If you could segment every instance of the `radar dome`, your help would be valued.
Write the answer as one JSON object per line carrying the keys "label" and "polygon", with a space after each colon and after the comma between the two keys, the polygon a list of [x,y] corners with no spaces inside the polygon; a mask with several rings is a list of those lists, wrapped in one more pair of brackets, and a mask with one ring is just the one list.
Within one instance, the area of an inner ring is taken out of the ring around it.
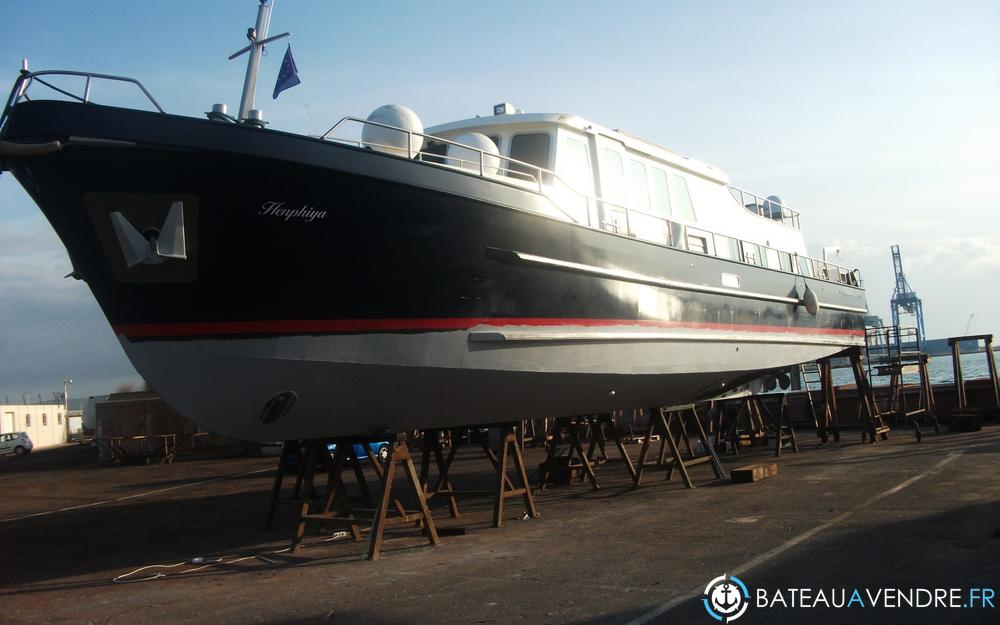
{"label": "radar dome", "polygon": [[[411,158],[415,157],[422,147],[423,137],[418,134],[409,135],[405,132],[396,128],[407,130],[413,133],[423,133],[423,126],[417,115],[411,110],[404,106],[391,104],[382,106],[376,109],[367,117],[367,121],[376,123],[370,124],[365,124],[362,131],[362,145],[377,151]],[[391,126],[395,128],[388,128],[384,126]]]}
{"label": "radar dome", "polygon": [[479,173],[480,163],[480,149],[483,153],[482,157],[483,173],[487,175],[497,175],[500,164],[499,152],[495,143],[488,137],[482,133],[472,132],[457,137],[454,141],[470,148],[468,148],[448,143],[446,154],[448,158],[447,164]]}
{"label": "radar dome", "polygon": [[781,207],[782,201],[780,197],[776,195],[771,195],[766,198],[768,201],[766,207],[769,212],[769,217],[773,219],[781,219],[782,215],[782,209]]}

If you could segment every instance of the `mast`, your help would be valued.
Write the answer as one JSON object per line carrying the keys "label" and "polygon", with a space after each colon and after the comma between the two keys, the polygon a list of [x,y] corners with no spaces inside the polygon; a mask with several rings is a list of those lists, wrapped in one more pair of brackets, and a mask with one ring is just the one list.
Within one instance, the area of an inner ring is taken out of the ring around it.
{"label": "mast", "polygon": [[253,108],[258,71],[262,52],[265,45],[273,41],[289,36],[289,31],[270,38],[267,37],[271,12],[274,1],[260,0],[255,28],[248,29],[247,36],[250,44],[228,57],[230,61],[246,52],[250,51],[240,106],[237,119],[243,123],[250,121],[250,113]]}

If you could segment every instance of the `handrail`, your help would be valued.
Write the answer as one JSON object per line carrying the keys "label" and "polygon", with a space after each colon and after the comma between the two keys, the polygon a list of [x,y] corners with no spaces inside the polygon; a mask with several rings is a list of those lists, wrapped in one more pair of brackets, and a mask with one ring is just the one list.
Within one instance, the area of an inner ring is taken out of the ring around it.
{"label": "handrail", "polygon": [[[400,132],[407,133],[407,153],[416,156],[426,154],[433,157],[451,160],[464,160],[446,156],[428,153],[421,150],[414,152],[412,148],[413,142],[411,138],[415,135],[422,138],[452,145],[478,153],[479,157],[478,163],[468,162],[474,164],[478,164],[480,176],[485,175],[485,170],[489,168],[485,164],[486,152],[481,149],[454,141],[435,136],[422,133],[380,122],[348,116],[341,119],[322,135],[320,139],[371,145],[396,149],[403,149],[398,146],[384,146],[361,140],[347,140],[329,136],[345,122],[356,122],[363,125],[368,124]],[[538,171],[540,175],[522,174],[528,177],[537,187],[538,193],[542,192],[541,182],[542,172],[551,173],[538,166],[497,154],[489,153],[489,156],[527,167]]]}
{"label": "handrail", "polygon": [[[407,134],[407,153],[420,158],[422,163],[432,166],[455,167],[449,163],[469,164],[478,167],[478,176],[485,176],[488,169],[495,169],[506,177],[516,179],[520,177],[533,186],[535,192],[547,198],[557,210],[573,223],[582,224],[579,220],[562,207],[549,195],[542,180],[557,182],[587,203],[586,225],[592,227],[590,216],[590,203],[594,202],[623,214],[625,218],[625,236],[638,237],[630,217],[632,213],[663,222],[668,234],[662,244],[687,249],[686,224],[636,209],[580,191],[552,170],[441,137],[356,117],[348,116],[340,119],[318,138],[325,140],[399,149],[399,146],[388,146],[332,136],[344,123],[370,124]],[[115,81],[135,84],[160,114],[166,112],[139,80],[123,76],[66,70],[46,70],[35,72],[21,70],[0,116],[0,129],[6,121],[11,108],[23,98],[29,100],[27,89],[36,81],[51,89],[83,103],[89,103],[91,83],[95,79]],[[781,203],[761,197],[733,186],[728,187],[735,201],[740,201],[736,196],[753,198],[754,211],[758,216],[799,229],[799,213]],[[849,276],[857,272],[835,264],[792,253],[795,259],[808,259],[811,277],[860,286],[860,279],[850,280]],[[476,153],[479,161],[474,161],[412,149],[414,135],[437,142],[455,146]],[[40,78],[49,75],[79,76],[85,78],[84,93],[80,96],[60,88]],[[602,229],[613,228],[618,234],[618,223],[603,221],[596,226]],[[498,166],[486,166],[486,157],[499,159]],[[797,260],[793,264],[793,274],[804,275]],[[714,237],[724,235],[702,228],[697,228]],[[513,170],[510,165],[515,165],[536,173]],[[442,159],[442,163],[427,160],[423,157]],[[778,218],[774,219],[774,207],[779,207]],[[766,206],[768,215],[763,213]],[[741,262],[745,259],[733,259]]]}
{"label": "handrail", "polygon": [[[13,87],[0,116],[0,128],[2,128],[8,116],[9,110],[23,98],[30,101],[27,91],[33,83],[37,82],[55,91],[80,102],[88,104],[91,100],[90,96],[92,80],[96,79],[122,82],[135,84],[146,97],[160,113],[166,113],[153,96],[138,80],[128,77],[106,74],[68,70],[45,70],[33,72],[22,69]],[[85,78],[84,90],[82,97],[54,85],[38,77],[49,75],[77,76]]]}
{"label": "handrail", "polygon": [[[753,193],[728,184],[731,196],[747,210],[765,219],[776,221],[795,229],[800,229],[799,212],[781,203],[768,198],[763,198]],[[738,192],[741,198],[735,197]]]}
{"label": "handrail", "polygon": [[[490,157],[536,171],[537,176],[496,165],[497,171],[506,175],[522,176],[535,187],[534,191],[547,197],[558,210],[574,223],[582,223],[552,198],[542,183],[543,179],[558,183],[588,203],[596,202],[623,214],[625,231],[620,233],[618,223],[602,221],[597,227],[638,239],[640,234],[633,228],[632,213],[662,222],[667,232],[666,240],[661,243],[686,250],[688,225],[683,223],[582,192],[567,182],[555,172],[533,164],[496,154],[452,140],[366,119],[348,116],[338,121],[318,138],[322,140],[350,143],[360,146],[383,147],[402,150],[401,146],[385,146],[357,139],[338,138],[333,134],[346,123],[353,122],[363,125],[369,124],[407,134],[407,152],[427,165],[454,168],[468,164],[478,169],[478,175],[485,176],[487,171],[486,158]],[[851,277],[855,272],[836,264],[793,253],[784,252],[792,257],[792,274],[846,284],[860,285],[860,279]],[[753,198],[757,216],[798,229],[799,212],[778,202],[761,197],[730,185],[731,190]],[[447,155],[412,149],[414,136],[468,150],[478,155],[478,160],[474,161]],[[696,228],[712,236],[713,255],[718,257],[714,239],[717,235],[740,239],[701,228]],[[775,207],[779,208],[777,219],[763,214],[764,206],[772,216]],[[808,275],[801,268],[799,258],[807,261]],[[760,243],[747,242],[764,248],[774,249]],[[592,226],[588,209],[586,225]],[[425,157],[439,159],[443,162],[429,161]],[[744,258],[738,258],[737,262],[746,262]]]}

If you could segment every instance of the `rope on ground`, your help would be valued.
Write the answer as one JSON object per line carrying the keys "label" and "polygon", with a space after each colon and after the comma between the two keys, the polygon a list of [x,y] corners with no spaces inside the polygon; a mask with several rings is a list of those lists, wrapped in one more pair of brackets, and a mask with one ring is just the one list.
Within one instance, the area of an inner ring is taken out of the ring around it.
{"label": "rope on ground", "polygon": [[[278,550],[241,556],[233,555],[225,555],[209,560],[199,557],[172,564],[157,564],[147,565],[113,578],[111,583],[134,583],[161,579],[172,575],[176,576],[196,572],[217,565],[226,566],[250,559],[257,559],[272,565],[280,565],[280,562],[266,557],[291,551],[291,546]],[[166,573],[159,570],[143,577],[133,578],[133,576],[143,571],[154,569],[172,569],[186,564],[199,565],[192,568],[172,573]],[[336,532],[326,539],[301,545],[307,547],[318,545],[349,536],[349,532]]]}

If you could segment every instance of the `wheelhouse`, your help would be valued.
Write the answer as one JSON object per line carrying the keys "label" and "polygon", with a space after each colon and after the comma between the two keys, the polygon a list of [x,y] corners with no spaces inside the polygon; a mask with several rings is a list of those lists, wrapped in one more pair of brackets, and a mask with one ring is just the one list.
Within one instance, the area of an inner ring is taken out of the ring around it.
{"label": "wheelhouse", "polygon": [[499,165],[492,169],[493,177],[515,185],[533,188],[546,195],[565,217],[579,224],[662,245],[775,270],[860,287],[858,272],[808,257],[800,226],[800,214],[773,196],[765,198],[730,185],[729,177],[712,166],[633,137],[623,131],[607,129],[572,115],[512,113],[512,106],[497,105],[495,116],[474,118],[428,128],[421,160],[470,170],[469,161],[457,161],[449,148],[473,133],[484,134],[495,149]]}

